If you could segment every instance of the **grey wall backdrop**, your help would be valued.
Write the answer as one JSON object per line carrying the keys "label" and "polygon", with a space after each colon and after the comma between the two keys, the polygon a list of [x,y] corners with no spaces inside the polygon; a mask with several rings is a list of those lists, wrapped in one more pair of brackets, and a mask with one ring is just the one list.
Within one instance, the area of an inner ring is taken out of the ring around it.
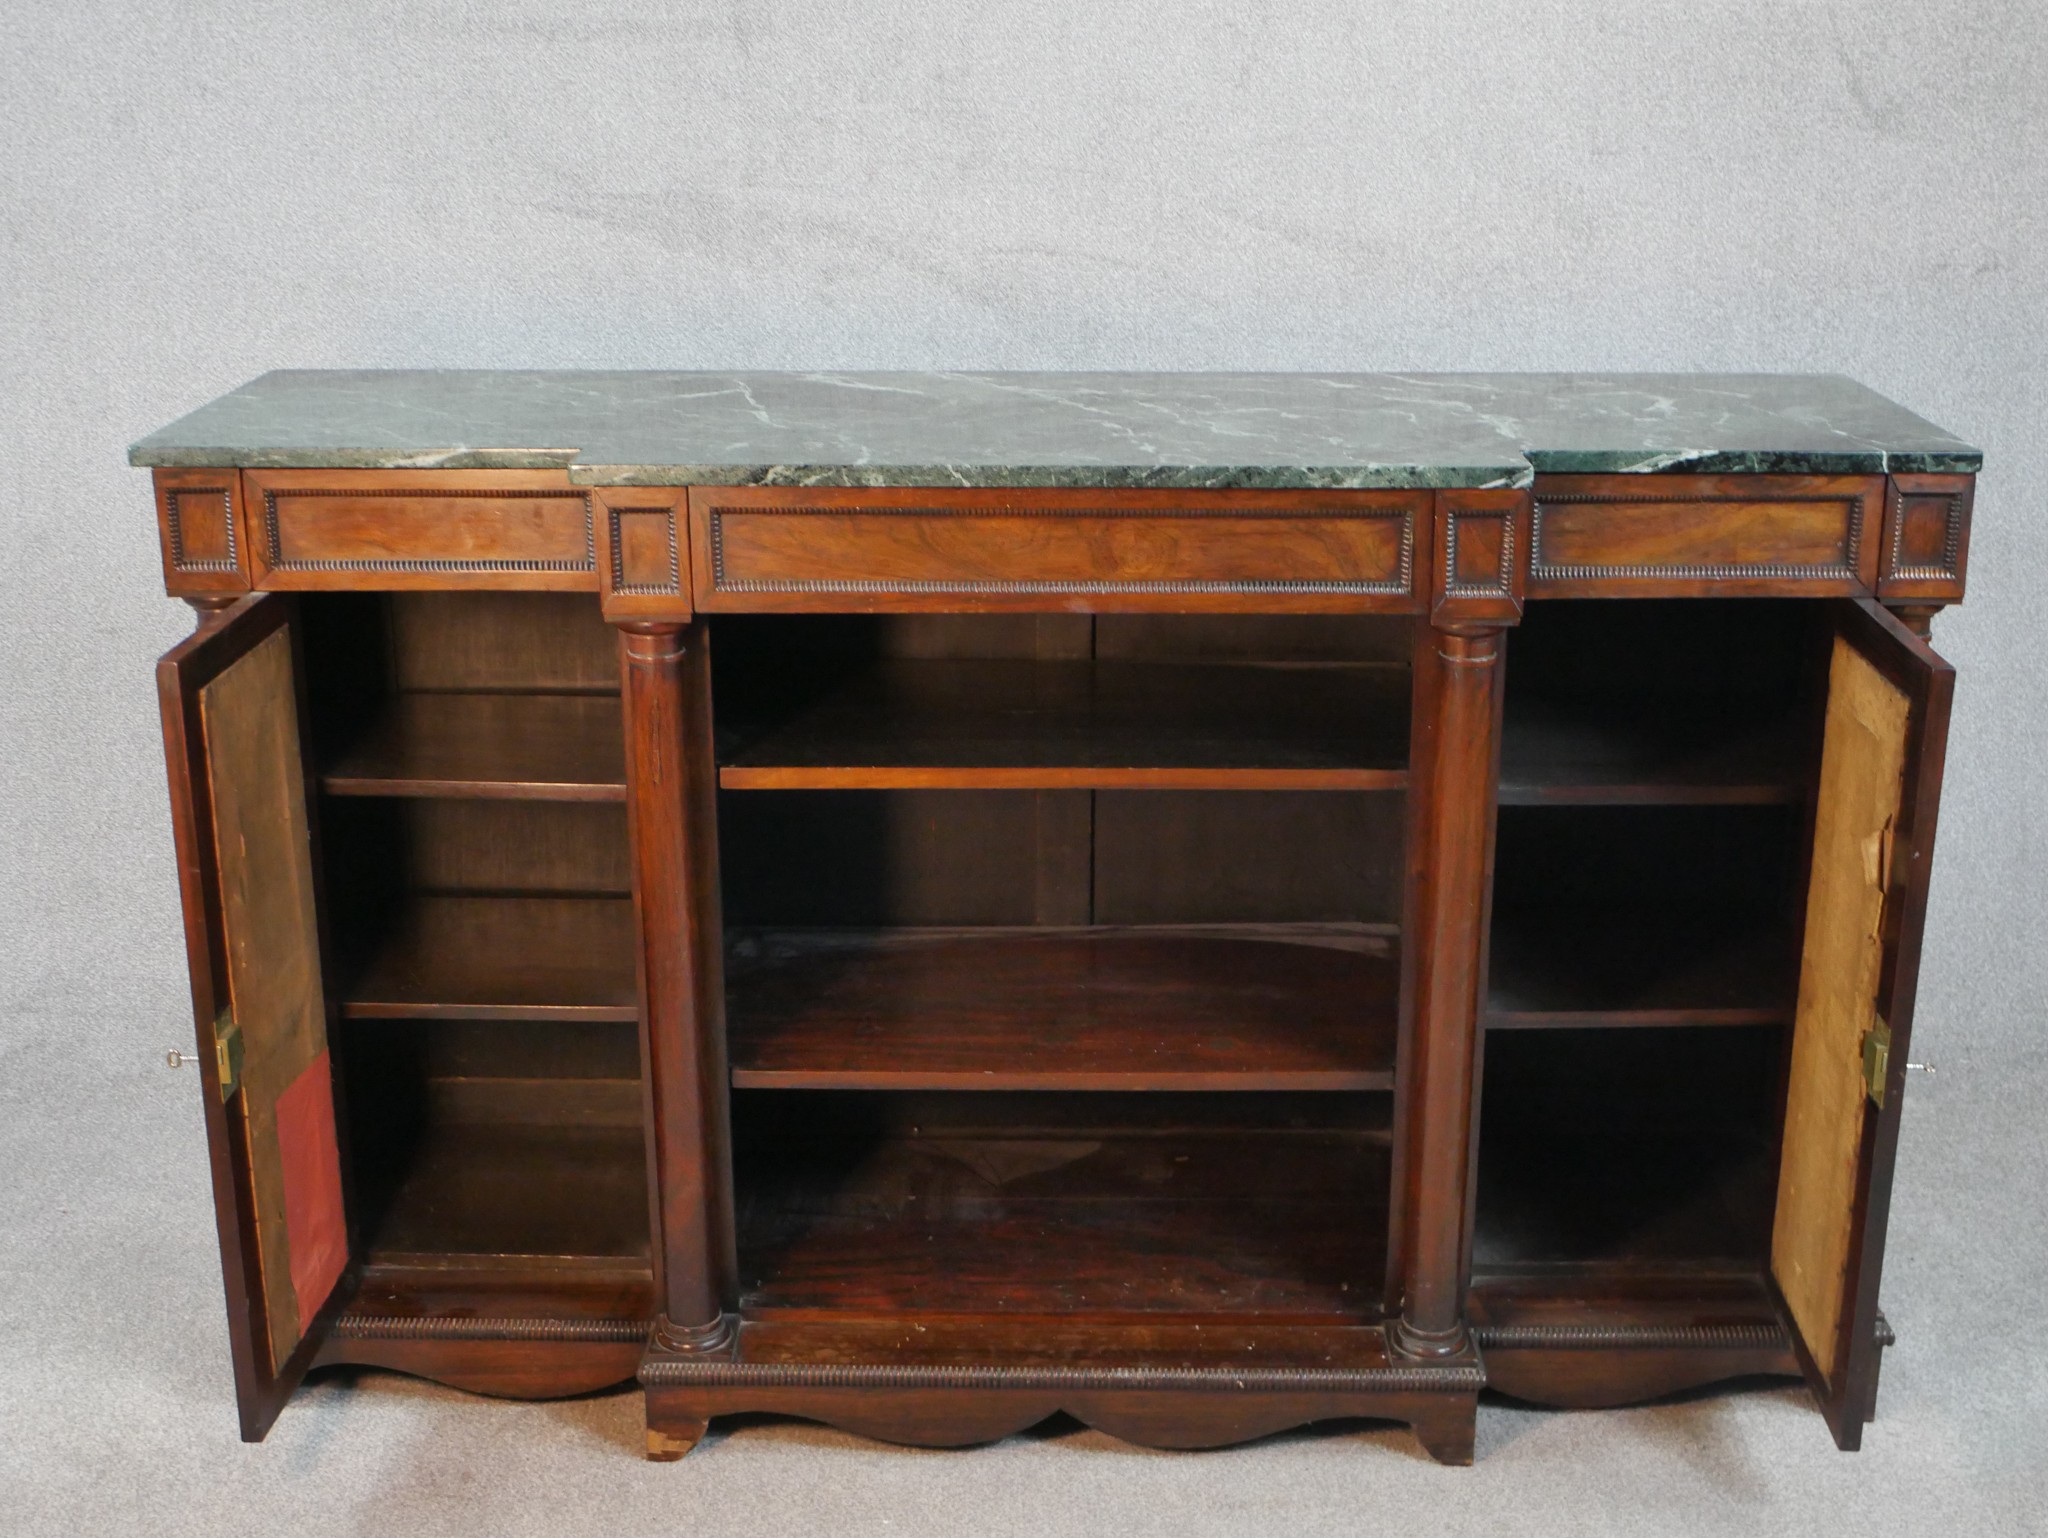
{"label": "grey wall backdrop", "polygon": [[[2041,999],[2048,994],[2048,687],[2038,570],[2020,541],[2038,521],[2048,383],[2048,24],[2035,0],[1334,0],[1327,3],[625,4],[614,0],[174,5],[0,2],[0,613],[0,1500],[37,1532],[118,1510],[140,1529],[268,1530],[291,1517],[378,1532],[691,1515],[694,1526],[1082,1530],[1163,1531],[1260,1515],[1296,1531],[1356,1527],[1363,1500],[1417,1530],[1450,1529],[1502,1499],[1537,1501],[1556,1532],[1625,1529],[1662,1499],[1711,1530],[1822,1524],[1863,1502],[1895,1524],[2041,1531],[2018,1471],[2048,1462],[2036,1292],[2048,1162],[2028,1112],[2048,1088]],[[261,1451],[234,1447],[195,1083],[159,1061],[191,1036],[149,665],[190,623],[160,592],[146,475],[123,467],[128,440],[271,366],[1828,369],[1852,374],[1984,447],[1969,608],[1939,622],[1936,641],[1963,670],[1916,1045],[1944,1074],[1912,1089],[1886,1303],[1905,1340],[1887,1367],[1886,1413],[1860,1460],[1838,1459],[1789,1391],[1591,1420],[1489,1412],[1479,1471],[1439,1477],[1389,1432],[1375,1450],[1316,1436],[1211,1459],[1157,1459],[1090,1437],[1013,1442],[974,1461],[881,1452],[822,1431],[746,1431],[669,1471],[634,1464],[632,1401],[516,1411],[389,1379],[312,1393]]]}

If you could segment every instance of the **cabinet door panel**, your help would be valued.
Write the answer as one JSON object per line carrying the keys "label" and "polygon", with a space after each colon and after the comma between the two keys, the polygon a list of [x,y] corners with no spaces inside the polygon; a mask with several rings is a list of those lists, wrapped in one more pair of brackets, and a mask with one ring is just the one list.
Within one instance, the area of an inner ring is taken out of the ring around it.
{"label": "cabinet door panel", "polygon": [[1857,1446],[1874,1382],[1877,1293],[1953,678],[1949,666],[1879,606],[1866,601],[1842,606],[1834,637],[1781,1165],[1770,1264],[1819,1402],[1841,1447]]}
{"label": "cabinet door panel", "polygon": [[313,856],[290,599],[257,595],[239,603],[161,660],[158,674],[242,1433],[260,1438],[310,1362],[348,1261],[348,1242],[315,900]]}

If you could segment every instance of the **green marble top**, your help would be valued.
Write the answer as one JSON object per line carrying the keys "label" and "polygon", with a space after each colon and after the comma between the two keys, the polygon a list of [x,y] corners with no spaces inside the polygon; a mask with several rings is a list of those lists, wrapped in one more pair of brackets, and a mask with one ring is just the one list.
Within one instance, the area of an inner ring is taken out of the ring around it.
{"label": "green marble top", "polygon": [[1846,377],[1817,375],[876,373],[433,371],[282,371],[265,374],[131,446],[130,463],[144,467],[566,468],[576,483],[903,486],[1409,487],[1523,485],[1542,472],[1863,473],[1978,470],[1979,451]]}

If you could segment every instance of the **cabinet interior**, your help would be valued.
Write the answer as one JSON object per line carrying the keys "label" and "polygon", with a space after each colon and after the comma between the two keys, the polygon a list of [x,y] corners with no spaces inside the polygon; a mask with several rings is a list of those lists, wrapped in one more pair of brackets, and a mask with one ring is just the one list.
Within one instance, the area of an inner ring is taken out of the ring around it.
{"label": "cabinet interior", "polygon": [[[1389,1100],[1395,1069],[1410,626],[1382,620],[936,617],[715,620],[712,631],[738,1211],[750,1298],[761,1307],[834,1306],[829,1277],[866,1251],[869,1286],[907,1306],[1260,1313],[1355,1319],[1376,1311],[1385,1265]],[[334,996],[341,1021],[353,1159],[370,1261],[387,1269],[645,1264],[646,1229],[620,718],[612,637],[585,603],[543,595],[396,594],[308,599],[305,628]],[[1040,1267],[1068,1241],[1093,1246],[1097,1285],[1067,1292]]]}
{"label": "cabinet interior", "polygon": [[1474,1250],[1475,1285],[1575,1273],[1667,1291],[1670,1277],[1762,1276],[1768,1262],[1787,1055],[1795,1010],[1827,634],[1816,606],[1792,602],[1686,600],[1534,604],[1510,642],[1484,1024]]}
{"label": "cabinet interior", "polygon": [[743,1313],[834,1310],[1280,1315],[1352,1322],[1377,1316],[1385,1266],[1389,1108],[1396,1061],[1411,625],[1386,620],[1114,616],[719,618],[711,622]]}
{"label": "cabinet interior", "polygon": [[618,671],[614,636],[584,597],[540,593],[313,595],[302,602],[306,687],[318,789],[328,983],[336,1015],[354,1203],[368,1286],[445,1287],[498,1275],[505,1286],[635,1283],[622,1307],[644,1309],[649,1278],[649,1218]]}
{"label": "cabinet interior", "polygon": [[[1411,623],[1377,619],[1146,616],[781,616],[710,621],[738,1241],[747,1310],[1242,1314],[1358,1322],[1381,1308],[1401,978]],[[333,993],[361,1240],[374,1271],[647,1270],[648,1222],[618,668],[612,633],[578,595],[426,593],[308,597],[303,628]],[[1536,604],[1510,642],[1486,1005],[1474,1267],[1487,1278],[1578,1270],[1646,1275],[1757,1269],[1766,1254],[1817,745],[1815,615],[1794,602]]]}

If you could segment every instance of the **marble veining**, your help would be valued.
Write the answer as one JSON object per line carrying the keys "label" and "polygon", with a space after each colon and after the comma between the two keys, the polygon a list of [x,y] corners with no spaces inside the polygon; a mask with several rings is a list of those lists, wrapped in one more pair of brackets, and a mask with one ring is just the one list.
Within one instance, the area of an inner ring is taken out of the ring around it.
{"label": "marble veining", "polygon": [[910,373],[435,371],[284,371],[264,375],[131,446],[130,463],[153,467],[566,468],[573,482],[596,485],[714,485],[1347,488],[1524,486],[1540,472],[1863,473],[1978,470],[1979,451],[1849,379],[1814,375]]}

